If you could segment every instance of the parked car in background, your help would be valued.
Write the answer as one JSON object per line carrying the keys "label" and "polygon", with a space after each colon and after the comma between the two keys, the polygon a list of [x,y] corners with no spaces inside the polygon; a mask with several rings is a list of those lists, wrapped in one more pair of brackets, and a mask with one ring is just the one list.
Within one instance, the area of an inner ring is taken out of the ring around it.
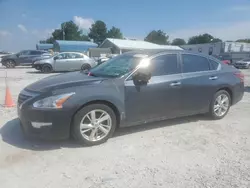
{"label": "parked car in background", "polygon": [[12,54],[13,53],[2,51],[0,51],[0,63],[3,56],[4,58],[4,56]]}
{"label": "parked car in background", "polygon": [[39,50],[23,50],[18,53],[9,55],[2,57],[2,58],[1,62],[3,66],[6,66],[6,68],[14,68],[16,66],[27,66],[32,65],[34,59],[42,56],[48,54],[48,52]]}
{"label": "parked car in background", "polygon": [[249,69],[250,67],[250,58],[246,59],[243,59],[234,63],[234,66],[237,68],[244,68]]}
{"label": "parked car in background", "polygon": [[47,139],[62,139],[69,138],[71,134],[77,140],[83,144],[92,145],[103,143],[111,137],[117,127],[130,126],[172,118],[197,114],[208,113],[212,119],[222,119],[228,112],[231,106],[237,103],[242,99],[244,92],[244,78],[242,73],[234,67],[225,65],[215,58],[183,51],[175,50],[145,50],[143,51],[128,52],[113,58],[102,64],[91,69],[87,75],[80,71],[49,77],[38,81],[24,88],[19,95],[18,100],[18,114],[21,122],[21,126],[25,134],[32,137]]}
{"label": "parked car in background", "polygon": [[96,61],[81,53],[75,52],[63,52],[54,56],[40,60],[34,62],[33,67],[38,70],[43,71],[41,72],[48,73],[54,71],[74,71],[81,70],[86,71],[96,66],[97,64],[97,62]]}

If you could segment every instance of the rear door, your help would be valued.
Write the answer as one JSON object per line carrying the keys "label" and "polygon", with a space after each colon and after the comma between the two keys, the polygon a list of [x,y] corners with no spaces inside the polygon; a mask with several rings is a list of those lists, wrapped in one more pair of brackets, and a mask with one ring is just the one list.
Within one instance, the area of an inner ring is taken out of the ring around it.
{"label": "rear door", "polygon": [[217,88],[218,82],[219,77],[217,69],[219,65],[217,62],[210,63],[210,59],[199,55],[189,54],[181,53],[182,71],[182,75],[183,77],[182,82],[181,99],[182,107],[184,115],[189,115],[206,112],[209,108],[210,102]]}
{"label": "rear door", "polygon": [[69,54],[70,58],[69,69],[72,70],[80,70],[83,63],[83,58],[84,58],[82,54],[78,53],[71,53]]}

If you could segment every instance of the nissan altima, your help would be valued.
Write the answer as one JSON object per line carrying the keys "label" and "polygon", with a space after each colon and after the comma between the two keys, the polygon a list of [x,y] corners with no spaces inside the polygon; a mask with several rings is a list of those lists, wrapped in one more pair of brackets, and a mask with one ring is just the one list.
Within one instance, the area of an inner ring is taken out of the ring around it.
{"label": "nissan altima", "polygon": [[215,58],[183,51],[173,50],[144,50],[140,51],[128,52],[115,57],[100,65],[91,69],[88,73],[80,72],[74,72],[48,77],[32,84],[23,89],[19,95],[18,102],[18,114],[24,134],[28,136],[45,139],[64,139],[69,138],[71,134],[76,140],[85,145],[95,145],[100,144],[108,140],[112,135],[116,128],[135,125],[183,116],[188,116],[196,114],[207,114],[213,119],[221,119],[227,114],[231,106],[237,103],[242,99],[244,92],[244,76],[240,71],[231,66],[225,65]]}

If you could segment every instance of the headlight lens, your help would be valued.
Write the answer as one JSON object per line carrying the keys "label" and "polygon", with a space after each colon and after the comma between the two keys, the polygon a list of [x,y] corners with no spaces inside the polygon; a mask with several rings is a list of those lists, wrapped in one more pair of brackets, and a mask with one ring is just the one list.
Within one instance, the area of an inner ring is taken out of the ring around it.
{"label": "headlight lens", "polygon": [[52,96],[39,100],[34,103],[33,102],[33,107],[38,108],[52,108],[59,109],[63,107],[63,105],[71,96],[75,94],[73,91],[72,93],[68,93],[59,95]]}

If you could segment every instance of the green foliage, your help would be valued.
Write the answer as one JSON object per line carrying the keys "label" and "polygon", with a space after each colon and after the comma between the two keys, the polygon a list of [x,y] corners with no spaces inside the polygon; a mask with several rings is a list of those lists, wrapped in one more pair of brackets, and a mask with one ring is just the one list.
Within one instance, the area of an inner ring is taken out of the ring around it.
{"label": "green foliage", "polygon": [[179,38],[175,38],[172,42],[171,45],[177,45],[175,46],[185,45],[186,43],[187,42],[183,39]]}
{"label": "green foliage", "polygon": [[87,35],[82,34],[82,30],[80,30],[78,26],[72,21],[68,21],[61,24],[61,28],[59,29],[54,30],[54,33],[53,31],[52,36],[45,41],[46,43],[52,43],[56,40],[67,40],[84,41],[90,41],[90,40]]}
{"label": "green foliage", "polygon": [[240,39],[236,40],[236,42],[239,42],[250,43],[250,39]]}
{"label": "green foliage", "polygon": [[93,39],[94,42],[98,44],[101,44],[107,37],[107,29],[106,25],[103,21],[99,20],[98,20],[93,24],[92,25],[90,29],[90,31],[88,35],[89,38]]}
{"label": "green foliage", "polygon": [[215,38],[211,35],[207,33],[204,34],[195,36],[189,38],[188,43],[189,44],[198,44],[211,43],[218,42],[222,42],[222,40],[218,38]]}
{"label": "green foliage", "polygon": [[167,34],[165,33],[161,30],[155,31],[157,30],[154,30],[152,31],[148,34],[144,40],[150,42],[157,44],[164,45],[165,45],[169,44],[169,40],[168,42],[169,36],[165,35]]}
{"label": "green foliage", "polygon": [[107,33],[107,38],[110,38],[123,39],[123,34],[122,34],[120,29],[113,26]]}

